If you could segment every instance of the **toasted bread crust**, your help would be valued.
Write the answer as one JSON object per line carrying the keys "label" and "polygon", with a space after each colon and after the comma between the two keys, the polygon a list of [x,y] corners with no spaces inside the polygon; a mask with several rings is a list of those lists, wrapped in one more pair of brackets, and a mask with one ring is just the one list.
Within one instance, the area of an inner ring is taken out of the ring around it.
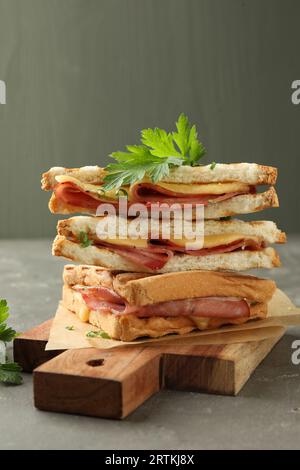
{"label": "toasted bread crust", "polygon": [[[277,177],[277,169],[273,167],[251,163],[232,163],[226,164],[218,163],[211,171],[211,165],[199,166],[197,167],[183,166],[171,169],[169,176],[165,177],[162,181],[172,183],[197,183],[220,182],[231,182],[235,181],[255,185],[275,185]],[[105,169],[97,166],[85,166],[87,167],[75,168],[53,167],[42,175],[42,190],[52,190],[56,183],[55,177],[59,175],[69,175],[73,177],[78,178],[81,182],[95,184],[102,184],[106,173]]]}
{"label": "toasted bread crust", "polygon": [[265,196],[261,206],[257,208],[257,211],[263,210],[264,208],[271,207],[279,207],[279,201],[278,196],[274,187],[272,185],[267,192],[263,193]]}
{"label": "toasted bread crust", "polygon": [[266,279],[262,279],[252,276],[236,274],[228,272],[200,271],[169,273],[156,275],[137,273],[117,273],[92,266],[80,265],[67,265],[64,269],[63,279],[66,286],[80,285],[93,287],[102,286],[112,289],[127,301],[130,305],[141,306],[172,300],[178,300],[191,298],[216,296],[227,297],[238,297],[245,298],[252,302],[265,303],[271,299],[276,289],[276,285],[274,281]]}
{"label": "toasted bread crust", "polygon": [[[147,318],[142,318],[131,315],[116,315],[108,313],[100,313],[99,311],[91,310],[89,316],[89,323],[105,331],[111,338],[123,341],[132,341],[139,337],[147,336],[157,338],[171,333],[184,334],[188,333],[196,329],[205,330],[219,327],[230,324],[241,324],[253,319],[265,318],[267,314],[267,303],[259,303],[250,307],[250,318],[234,318],[230,319],[218,318],[201,318],[181,316],[175,317],[167,317],[155,316]],[[81,307],[85,305],[79,293],[74,291],[69,286],[64,286],[63,293],[63,305],[73,313],[78,314]]]}
{"label": "toasted bread crust", "polygon": [[[276,243],[284,243],[286,240],[286,235],[278,229],[275,223],[270,221],[260,221],[248,222],[236,219],[227,221],[213,220],[206,220],[204,224],[204,236],[225,234],[232,233],[238,233],[245,236],[243,237],[245,238],[253,236],[258,237],[267,244]],[[97,226],[98,222],[104,220],[102,217],[80,216],[76,216],[68,219],[60,220],[57,225],[57,234],[72,238],[77,238],[80,232],[84,231],[88,234],[90,238],[96,241],[98,240],[97,231]],[[170,224],[170,231],[174,224],[174,220]],[[145,235],[147,235],[147,231],[145,231]],[[108,216],[108,221],[110,220]]]}
{"label": "toasted bread crust", "polygon": [[152,276],[152,274],[142,273],[121,273],[118,271],[111,271],[101,267],[96,266],[82,265],[65,265],[63,273],[63,280],[66,285],[72,286],[76,284],[86,286],[101,286],[110,288],[115,290],[115,283],[119,276],[120,273],[123,284],[128,282],[132,280],[142,279],[143,277],[147,277]]}
{"label": "toasted bread crust", "polygon": [[287,242],[287,237],[285,232],[281,232],[279,235],[279,236],[276,243],[281,244],[283,244]]}
{"label": "toasted bread crust", "polygon": [[63,280],[66,285],[72,286],[78,284],[85,286],[101,286],[109,288],[113,288],[114,272],[101,267],[96,266],[80,265],[65,265],[63,272]]}
{"label": "toasted bread crust", "polygon": [[258,176],[258,184],[272,185],[276,184],[278,173],[278,172],[277,168],[263,165],[259,165],[259,170],[260,174]]}
{"label": "toasted bread crust", "polygon": [[97,166],[87,166],[79,168],[75,168],[53,167],[48,171],[42,174],[41,188],[46,191],[52,190],[57,183],[55,177],[61,175],[68,175],[77,178],[81,181],[85,183],[95,184],[99,184],[103,183],[103,179],[106,173],[105,169]]}
{"label": "toasted bread crust", "polygon": [[272,298],[277,286],[273,280],[261,279],[255,277],[235,274],[227,272],[203,271],[187,271],[161,274],[135,279],[126,280],[123,274],[118,274],[114,277],[113,286],[115,291],[131,305],[136,305],[141,306],[171,300],[177,300],[201,297],[238,297],[245,298],[252,302],[266,303]]}
{"label": "toasted bread crust", "polygon": [[170,174],[163,180],[166,182],[198,183],[219,182],[230,182],[237,181],[243,183],[254,185],[272,185],[276,183],[277,177],[277,168],[253,163],[228,163],[230,164],[217,163],[213,170],[211,169],[211,165],[199,166],[198,167],[182,166],[177,168],[171,169]]}

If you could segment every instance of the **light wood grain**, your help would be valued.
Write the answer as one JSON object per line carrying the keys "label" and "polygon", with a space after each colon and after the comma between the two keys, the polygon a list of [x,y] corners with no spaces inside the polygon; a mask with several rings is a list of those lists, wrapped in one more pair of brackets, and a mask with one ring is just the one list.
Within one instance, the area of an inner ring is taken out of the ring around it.
{"label": "light wood grain", "polygon": [[50,322],[45,323],[25,333],[14,342],[16,358],[27,372],[39,365],[34,371],[34,402],[37,409],[110,418],[124,418],[151,396],[163,388],[179,390],[187,390],[228,395],[236,395],[241,389],[257,366],[279,340],[281,336],[261,341],[224,345],[195,346],[191,345],[179,346],[175,343],[152,346],[138,345],[109,350],[101,350],[94,348],[49,352],[56,357],[49,358],[43,349],[49,332]]}
{"label": "light wood grain", "polygon": [[[40,409],[111,418],[120,418],[125,417],[148,398],[160,389],[160,356],[159,351],[151,350],[144,347],[135,347],[111,352],[94,349],[69,350],[34,370],[34,394],[35,406]],[[95,366],[98,360],[100,364]]]}
{"label": "light wood grain", "polygon": [[255,369],[279,340],[281,336],[256,342],[239,343],[227,345],[215,345],[173,348],[172,352],[170,347],[163,355],[163,369],[162,374],[165,387],[170,389],[198,391],[228,395],[237,395],[249,378]]}

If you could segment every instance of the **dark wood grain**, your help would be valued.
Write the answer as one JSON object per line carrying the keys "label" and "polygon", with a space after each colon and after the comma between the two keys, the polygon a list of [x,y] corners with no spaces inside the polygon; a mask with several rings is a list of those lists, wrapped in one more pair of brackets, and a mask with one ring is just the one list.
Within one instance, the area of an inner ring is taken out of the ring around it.
{"label": "dark wood grain", "polygon": [[48,340],[49,335],[52,322],[52,318],[36,327],[35,327],[20,335],[14,340],[13,349],[14,360],[19,363],[25,372],[32,372],[37,367],[63,351],[45,351],[45,347]]}

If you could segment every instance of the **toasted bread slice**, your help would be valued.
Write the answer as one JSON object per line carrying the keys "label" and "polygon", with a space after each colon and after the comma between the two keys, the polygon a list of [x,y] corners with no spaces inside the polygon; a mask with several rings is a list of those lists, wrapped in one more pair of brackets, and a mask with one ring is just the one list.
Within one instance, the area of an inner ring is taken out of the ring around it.
{"label": "toasted bread slice", "polygon": [[[254,268],[265,268],[269,269],[275,267],[280,266],[279,256],[273,248],[269,247],[259,251],[238,251],[220,254],[213,254],[205,256],[193,256],[186,254],[176,254],[166,263],[164,267],[154,272],[162,273],[195,270],[225,270],[242,271]],[[153,272],[146,268],[137,265],[127,260],[116,253],[106,248],[101,248],[93,245],[83,248],[79,244],[69,240],[63,236],[59,235],[54,239],[52,253],[56,256],[62,256],[70,260],[83,264],[93,265],[105,267],[111,270],[117,270],[131,272]]]}
{"label": "toasted bread slice", "polygon": [[[275,223],[271,221],[258,221],[248,222],[236,219],[226,221],[214,220],[206,220],[204,223],[204,236],[221,235],[233,233],[242,235],[240,237],[257,237],[269,244],[276,243],[285,243],[286,239],[286,234],[279,229],[277,227]],[[57,227],[58,234],[68,237],[74,237],[78,238],[81,231],[83,231],[87,233],[91,239],[97,239],[97,224],[104,219],[100,217],[82,216],[78,216],[59,221]],[[171,234],[174,224],[174,220],[169,223]],[[164,226],[166,226],[167,222],[164,222]],[[111,220],[108,216],[107,221]],[[148,228],[146,224],[144,228]]]}
{"label": "toasted bread slice", "polygon": [[[211,165],[199,166],[194,167],[188,166],[182,166],[171,169],[169,175],[161,181],[168,183],[182,183],[184,184],[222,182],[238,182],[253,185],[275,185],[277,177],[277,169],[273,167],[251,163],[233,163],[227,164],[219,163],[211,170]],[[96,166],[87,166],[79,168],[74,168],[54,167],[42,175],[42,190],[52,190],[56,183],[55,176],[66,175],[79,179],[82,183],[101,184],[106,173],[104,168]]]}
{"label": "toasted bread slice", "polygon": [[168,301],[197,298],[198,297],[238,297],[245,298],[251,302],[262,303],[268,302],[274,294],[276,286],[274,281],[253,276],[237,274],[228,272],[198,271],[180,272],[161,274],[121,273],[94,266],[82,265],[66,265],[64,269],[63,278],[65,285],[70,287],[78,285],[90,287],[102,286],[113,290],[130,305],[141,306]]}
{"label": "toasted bread slice", "polygon": [[75,178],[84,183],[95,184],[103,184],[103,179],[106,173],[105,169],[97,166],[83,166],[85,167],[75,168],[53,167],[42,175],[41,186],[43,190],[47,191],[52,190],[57,183],[56,176],[64,175],[71,176]]}

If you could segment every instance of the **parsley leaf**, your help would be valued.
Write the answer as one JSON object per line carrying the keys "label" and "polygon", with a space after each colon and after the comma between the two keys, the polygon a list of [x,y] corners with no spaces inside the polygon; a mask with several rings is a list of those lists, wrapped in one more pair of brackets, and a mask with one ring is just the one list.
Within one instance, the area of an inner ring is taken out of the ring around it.
{"label": "parsley leaf", "polygon": [[205,153],[205,149],[201,142],[199,141],[195,125],[191,125],[187,117],[181,113],[176,124],[177,132],[168,133],[164,130],[157,128],[152,129],[148,128],[141,131],[141,145],[130,145],[126,146],[126,151],[121,151],[115,152],[110,155],[117,163],[109,164],[106,168],[107,172],[102,189],[106,191],[121,187],[125,185],[130,185],[147,177],[154,183],[155,183],[168,176],[170,168],[183,165],[196,165]]}
{"label": "parsley leaf", "polygon": [[5,384],[19,385],[21,384],[23,380],[21,375],[20,373],[22,370],[21,366],[16,363],[12,362],[10,363],[0,364],[0,382],[7,383]]}
{"label": "parsley leaf", "polygon": [[111,338],[106,332],[99,330],[101,331],[90,331],[86,333],[86,337],[92,338],[96,338],[111,339]]}
{"label": "parsley leaf", "polygon": [[191,126],[187,116],[182,113],[179,117],[177,123],[176,121],[177,132],[173,132],[173,138],[182,153],[180,154],[186,158],[185,164],[191,165],[192,166],[198,163],[205,153],[205,149],[202,143],[198,140],[198,136],[197,131],[195,125]]}
{"label": "parsley leaf", "polygon": [[9,327],[4,323],[0,325],[0,340],[6,342],[10,342],[15,338],[17,334],[16,331]]}
{"label": "parsley leaf", "polygon": [[82,248],[86,248],[92,245],[93,241],[89,239],[88,234],[84,231],[80,231],[79,234],[79,239],[80,245]]}
{"label": "parsley leaf", "polygon": [[9,342],[13,340],[17,334],[16,331],[9,327],[7,325],[5,322],[9,316],[9,308],[7,304],[7,301],[3,299],[0,299],[0,341]]}
{"label": "parsley leaf", "polygon": [[216,162],[212,162],[210,166],[210,170],[214,170],[214,168],[215,168],[217,163]]}
{"label": "parsley leaf", "polygon": [[188,118],[182,113],[179,117],[177,122],[176,123],[177,133],[173,131],[173,138],[179,148],[182,155],[188,155],[189,149],[189,140],[190,128]]}
{"label": "parsley leaf", "polygon": [[74,331],[74,329],[75,329],[73,325],[68,326],[70,325],[66,326],[65,325],[65,329],[69,330],[70,331]]}
{"label": "parsley leaf", "polygon": [[0,299],[0,323],[2,323],[8,318],[9,314],[9,308],[7,304],[7,301],[3,299]]}
{"label": "parsley leaf", "polygon": [[180,157],[185,154],[183,154],[176,150],[174,143],[172,134],[168,133],[164,130],[158,128],[152,129],[148,128],[141,131],[142,139],[141,139],[143,144],[151,149],[150,151],[152,155],[159,157]]}
{"label": "parsley leaf", "polygon": [[152,156],[147,157],[147,161],[135,163],[128,158],[127,162],[122,162],[108,165],[106,169],[110,172],[104,179],[105,183],[103,187],[106,191],[114,188],[118,189],[125,185],[129,185],[142,180],[146,175],[154,182],[158,181],[169,174],[169,165],[181,165],[181,159],[176,159],[173,157],[161,158]]}
{"label": "parsley leaf", "polygon": [[[0,382],[5,382],[3,383],[18,385],[22,383],[22,377],[20,373],[23,370],[19,364],[11,362],[12,363],[0,363]],[[9,308],[6,300],[0,298],[0,341],[3,341],[4,343],[12,341],[17,335],[16,331],[6,325],[5,321],[9,318]]]}

